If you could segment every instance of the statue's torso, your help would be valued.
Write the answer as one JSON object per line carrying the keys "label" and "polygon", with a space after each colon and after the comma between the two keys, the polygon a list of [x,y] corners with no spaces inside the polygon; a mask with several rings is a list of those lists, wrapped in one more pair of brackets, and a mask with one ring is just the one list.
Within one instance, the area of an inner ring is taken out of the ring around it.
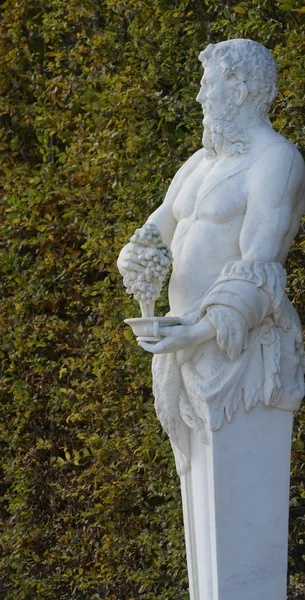
{"label": "statue's torso", "polygon": [[239,239],[247,204],[246,174],[247,170],[244,166],[249,163],[249,158],[240,157],[235,159],[203,159],[186,179],[173,205],[173,212],[178,224],[172,243],[173,260],[173,270],[169,290],[169,296],[172,311],[179,314],[188,308],[202,296],[216,279],[224,265],[229,261],[239,260],[241,256],[239,244]]}
{"label": "statue's torso", "polygon": [[[181,315],[203,296],[218,277],[225,263],[242,259],[240,244],[241,233],[250,197],[251,202],[255,201],[255,188],[259,172],[257,165],[264,155],[264,174],[274,166],[274,153],[278,143],[287,145],[287,160],[291,160],[290,145],[284,138],[268,127],[265,131],[259,131],[248,153],[232,158],[221,156],[208,160],[203,154],[197,153],[198,159],[193,168],[187,171],[178,188],[172,207],[173,215],[177,223],[171,246],[173,254],[173,268],[169,288],[169,300],[172,315]],[[296,201],[289,230],[286,238],[283,242],[275,259],[283,264],[287,257],[292,240],[298,229],[300,219],[304,211],[304,201],[301,196]],[[268,193],[265,198],[267,215],[268,212]],[[281,196],[286,193],[284,188],[277,191]],[[243,230],[243,240],[248,236],[247,231]],[[249,235],[254,235],[252,227]]]}

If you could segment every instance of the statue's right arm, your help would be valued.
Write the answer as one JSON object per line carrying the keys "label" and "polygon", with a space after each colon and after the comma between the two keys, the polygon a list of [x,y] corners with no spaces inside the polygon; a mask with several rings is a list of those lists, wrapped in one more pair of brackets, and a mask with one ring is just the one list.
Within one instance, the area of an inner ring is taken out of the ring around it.
{"label": "statue's right arm", "polygon": [[[163,242],[170,246],[177,225],[177,221],[174,216],[173,211],[174,202],[184,183],[189,176],[203,158],[203,149],[200,149],[191,156],[180,168],[175,175],[169,187],[164,200],[160,207],[151,214],[147,221],[149,223],[153,223],[157,226],[161,233]],[[120,273],[124,276],[126,272],[131,270],[140,271],[144,268],[137,263],[137,256],[134,252],[134,244],[128,243],[121,251],[117,262]]]}
{"label": "statue's right arm", "polygon": [[173,213],[173,206],[178,194],[180,191],[185,181],[197,166],[202,159],[203,155],[203,149],[201,149],[193,154],[180,168],[175,175],[169,187],[164,200],[160,207],[153,212],[148,219],[147,222],[153,223],[157,226],[161,233],[162,239],[166,244],[170,245],[177,225],[177,221]]}

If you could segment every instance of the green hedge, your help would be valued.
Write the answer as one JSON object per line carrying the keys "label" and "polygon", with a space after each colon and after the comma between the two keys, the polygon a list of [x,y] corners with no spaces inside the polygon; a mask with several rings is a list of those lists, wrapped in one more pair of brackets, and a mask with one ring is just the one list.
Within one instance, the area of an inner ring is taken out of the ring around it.
{"label": "green hedge", "polygon": [[[266,0],[219,4],[216,0],[124,0],[68,0],[8,0],[1,3],[0,44],[0,143],[2,184],[0,210],[1,271],[0,356],[1,361],[0,408],[1,479],[0,484],[0,600],[100,600],[164,600],[188,598],[180,493],[169,443],[156,420],[151,393],[150,359],[136,344],[121,322],[125,316],[136,316],[139,308],[126,296],[115,264],[119,249],[161,201],[175,171],[201,144],[202,113],[194,100],[202,72],[197,53],[209,42],[239,36],[254,38],[272,49],[280,67],[279,96],[271,115],[276,127],[305,153],[305,107],[304,44],[305,14],[302,1],[275,2]],[[304,598],[304,466],[305,414],[300,411],[295,431],[291,507],[290,598]],[[304,265],[305,235],[300,233],[288,264],[289,290],[304,321],[305,270]],[[166,309],[165,294],[157,306],[161,315]]]}

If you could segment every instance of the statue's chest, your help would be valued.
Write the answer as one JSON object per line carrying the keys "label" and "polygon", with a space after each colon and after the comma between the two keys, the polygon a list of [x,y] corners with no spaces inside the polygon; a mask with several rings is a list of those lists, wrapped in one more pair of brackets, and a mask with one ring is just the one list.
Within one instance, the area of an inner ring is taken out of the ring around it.
{"label": "statue's chest", "polygon": [[246,208],[245,173],[241,172],[233,175],[222,173],[201,173],[195,171],[186,181],[178,194],[173,207],[173,212],[175,217],[178,221],[190,217],[196,210],[196,218],[213,222],[224,223],[233,219],[237,216],[245,214]]}

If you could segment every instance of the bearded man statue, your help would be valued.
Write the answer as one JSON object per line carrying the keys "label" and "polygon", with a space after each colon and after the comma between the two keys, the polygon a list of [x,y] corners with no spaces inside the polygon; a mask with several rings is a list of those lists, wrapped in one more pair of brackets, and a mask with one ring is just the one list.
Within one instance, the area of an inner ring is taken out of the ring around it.
{"label": "bearded man statue", "polygon": [[[139,342],[142,347],[153,354],[153,386],[157,416],[170,438],[182,487],[191,594],[191,599],[252,600],[285,600],[287,517],[289,473],[284,476],[277,470],[273,452],[288,472],[293,411],[299,407],[304,394],[304,358],[302,329],[298,315],[285,293],[286,275],[283,265],[298,229],[305,205],[305,169],[303,160],[297,149],[273,129],[268,117],[269,106],[276,96],[277,68],[271,52],[252,40],[235,39],[208,46],[199,56],[205,71],[197,99],[204,111],[203,146],[182,166],[173,179],[163,203],[147,220],[157,226],[173,254],[173,267],[169,287],[170,315],[181,318],[182,325],[164,328],[162,340],[154,344]],[[239,534],[240,559],[231,559],[232,531],[223,525],[224,509],[221,502],[225,502],[228,517]],[[121,252],[118,263],[121,273],[125,274],[137,260],[133,245],[129,243]],[[253,559],[260,551],[276,557],[263,576],[265,559]],[[263,543],[255,532],[269,528],[274,541]],[[265,470],[257,478],[256,493],[249,500],[249,491],[259,469]],[[265,581],[264,586],[250,585],[253,569],[257,571],[257,582]],[[246,471],[241,473],[243,456],[248,456]],[[268,496],[268,485],[276,491]],[[275,501],[275,493],[285,500]]]}

